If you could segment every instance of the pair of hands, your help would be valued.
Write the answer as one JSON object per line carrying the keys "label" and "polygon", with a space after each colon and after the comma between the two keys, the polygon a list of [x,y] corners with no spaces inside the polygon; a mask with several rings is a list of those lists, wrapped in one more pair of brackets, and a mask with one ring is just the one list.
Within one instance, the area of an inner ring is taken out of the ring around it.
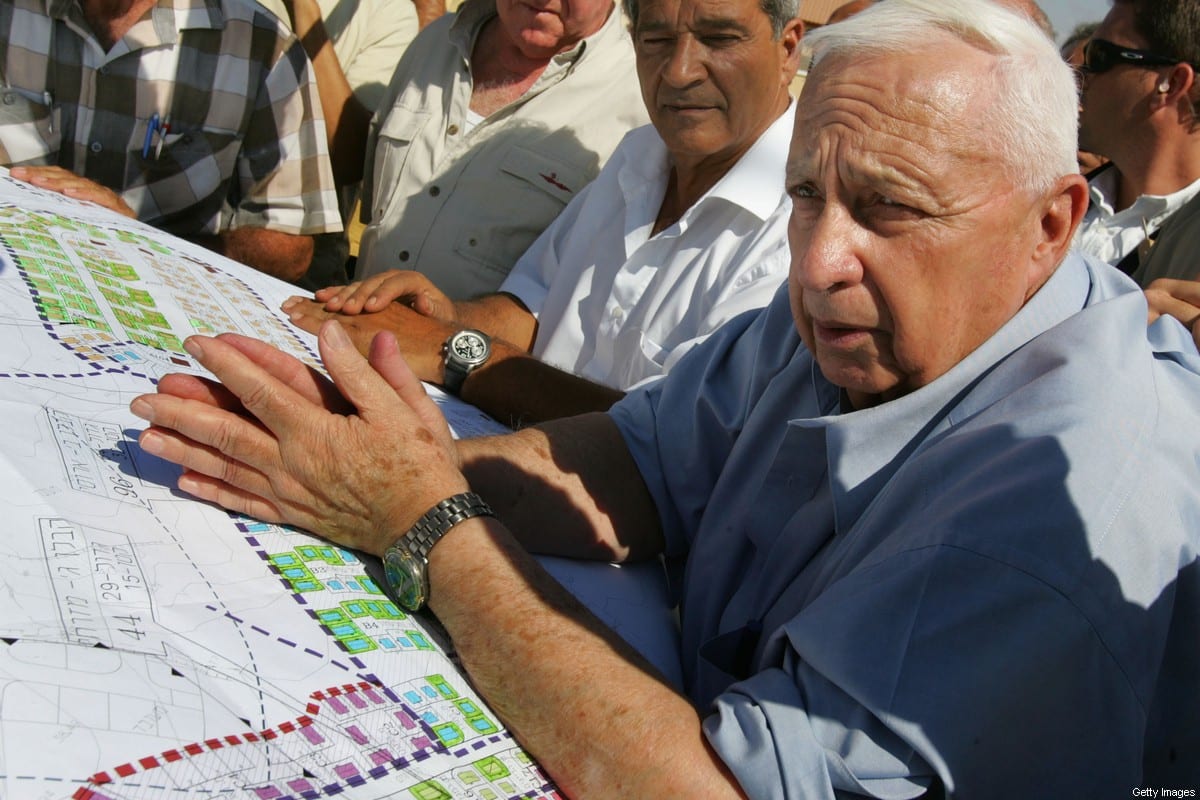
{"label": "pair of hands", "polygon": [[134,414],[152,424],[138,437],[143,450],[184,467],[178,488],[201,499],[263,520],[301,527],[343,545],[379,555],[427,510],[445,497],[468,489],[456,448],[444,418],[401,357],[393,336],[377,336],[364,360],[337,321],[322,324],[317,342],[332,383],[294,358],[262,342],[235,334],[189,338],[184,346],[220,383],[180,373],[162,378],[157,393],[139,396],[130,405]]}
{"label": "pair of hands", "polygon": [[1175,318],[1191,331],[1196,344],[1200,348],[1200,281],[1193,281],[1170,279],[1158,279],[1150,284],[1145,291],[1149,308],[1149,322],[1153,322],[1161,316],[1168,315]]}
{"label": "pair of hands", "polygon": [[11,168],[10,173],[13,178],[28,182],[35,186],[62,194],[75,199],[92,202],[128,217],[136,219],[136,213],[115,191],[57,166],[18,166]]}
{"label": "pair of hands", "polygon": [[294,325],[315,334],[327,320],[337,319],[361,353],[368,354],[377,334],[390,332],[399,343],[399,347],[412,370],[422,380],[440,384],[444,376],[441,344],[460,327],[454,303],[421,273],[410,271],[388,271],[346,286],[329,287],[316,292],[313,299],[293,295],[281,307]]}

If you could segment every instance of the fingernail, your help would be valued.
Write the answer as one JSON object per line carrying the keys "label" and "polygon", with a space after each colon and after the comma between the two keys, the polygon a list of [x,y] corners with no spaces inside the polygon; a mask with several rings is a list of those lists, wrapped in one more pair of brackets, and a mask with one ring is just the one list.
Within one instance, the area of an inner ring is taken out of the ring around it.
{"label": "fingernail", "polygon": [[281,305],[280,310],[287,311],[294,306],[299,302],[299,298],[294,296],[285,300]]}
{"label": "fingernail", "polygon": [[204,350],[202,345],[197,337],[188,337],[183,344],[185,351],[195,358],[199,359],[203,358]]}
{"label": "fingernail", "polygon": [[136,416],[149,422],[153,422],[154,413],[154,409],[152,404],[142,397],[138,397],[133,400],[130,405],[130,411]]}
{"label": "fingernail", "polygon": [[327,344],[336,349],[342,349],[353,346],[343,327],[337,322],[333,320],[329,320],[324,327],[324,335]]}
{"label": "fingernail", "polygon": [[152,455],[160,455],[163,451],[163,437],[153,430],[147,430],[141,434],[138,441],[143,451]]}

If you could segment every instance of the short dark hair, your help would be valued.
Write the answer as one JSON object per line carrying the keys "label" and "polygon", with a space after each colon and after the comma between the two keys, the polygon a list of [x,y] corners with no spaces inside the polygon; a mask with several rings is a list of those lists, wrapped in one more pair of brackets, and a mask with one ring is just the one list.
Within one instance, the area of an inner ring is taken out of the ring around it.
{"label": "short dark hair", "polygon": [[1134,15],[1134,23],[1138,32],[1146,41],[1148,50],[1191,64],[1200,64],[1200,0],[1115,0],[1115,4],[1131,5]]}
{"label": "short dark hair", "polygon": [[[759,0],[760,9],[767,15],[771,23],[774,36],[778,38],[782,33],[788,22],[797,17],[799,13],[799,0]],[[639,9],[639,0],[622,0],[625,12],[632,26],[636,31]]]}

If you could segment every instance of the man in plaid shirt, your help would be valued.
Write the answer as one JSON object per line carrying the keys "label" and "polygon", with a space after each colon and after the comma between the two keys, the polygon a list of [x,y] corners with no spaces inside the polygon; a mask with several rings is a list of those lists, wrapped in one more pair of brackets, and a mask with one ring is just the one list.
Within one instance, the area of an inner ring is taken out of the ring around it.
{"label": "man in plaid shirt", "polygon": [[0,163],[12,166],[13,176],[71,196],[97,202],[289,281],[302,279],[311,260],[314,234],[340,231],[341,225],[325,140],[325,132],[311,67],[298,41],[284,26],[250,0],[8,0],[0,5]]}

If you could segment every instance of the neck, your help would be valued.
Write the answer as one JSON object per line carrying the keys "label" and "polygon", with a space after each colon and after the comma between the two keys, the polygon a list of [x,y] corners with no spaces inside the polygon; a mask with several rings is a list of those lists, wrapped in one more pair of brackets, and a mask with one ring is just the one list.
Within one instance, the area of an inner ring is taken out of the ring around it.
{"label": "neck", "polygon": [[1171,194],[1200,179],[1200,134],[1187,134],[1172,140],[1143,142],[1119,160],[1113,159],[1118,171],[1116,196],[1114,208],[1119,211],[1129,207],[1142,195],[1162,196]]}
{"label": "neck", "polygon": [[786,93],[781,96],[779,109],[758,132],[739,147],[720,153],[697,157],[674,153],[670,154],[671,169],[666,192],[653,230],[654,234],[671,226],[733,168],[736,164],[788,107],[790,100]]}
{"label": "neck", "polygon": [[81,9],[94,34],[106,50],[111,49],[114,44],[123,37],[134,24],[143,17],[148,10],[157,4],[157,0],[80,0]]}

